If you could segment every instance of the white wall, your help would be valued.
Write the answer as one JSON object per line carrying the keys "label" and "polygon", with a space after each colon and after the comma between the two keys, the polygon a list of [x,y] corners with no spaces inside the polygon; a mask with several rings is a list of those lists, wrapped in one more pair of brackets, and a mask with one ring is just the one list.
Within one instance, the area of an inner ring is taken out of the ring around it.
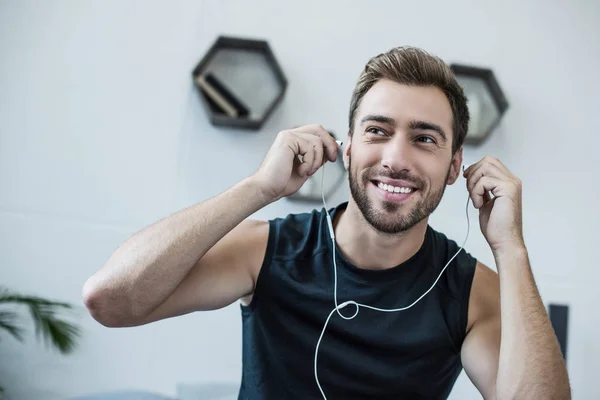
{"label": "white wall", "polygon": [[[97,270],[122,241],[142,227],[174,211],[222,191],[256,169],[278,130],[306,123],[319,123],[339,133],[346,131],[349,97],[356,77],[368,58],[395,45],[406,44],[421,46],[448,60],[493,66],[511,104],[501,127],[484,147],[465,150],[470,163],[489,153],[500,158],[524,181],[524,224],[533,267],[545,301],[565,301],[572,305],[568,364],[576,399],[600,398],[596,377],[600,364],[600,314],[597,310],[597,228],[600,218],[594,201],[600,194],[592,169],[600,140],[595,122],[600,103],[597,73],[600,69],[599,28],[600,5],[584,0],[565,2],[528,1],[480,2],[466,0],[425,2],[382,1],[366,6],[367,2],[195,1],[5,1],[0,2],[0,273],[2,284],[19,291],[76,303],[85,335],[76,354],[63,358],[44,348],[30,335],[25,345],[3,336],[0,345],[0,379],[15,399],[57,399],[72,395],[117,388],[141,388],[174,395],[177,382],[226,381],[240,378],[241,328],[237,304],[213,313],[195,314],[132,329],[106,329],[84,313],[80,294],[83,281]],[[212,128],[191,87],[190,71],[220,33],[268,39],[291,83],[284,101],[260,133]],[[466,194],[463,181],[451,188],[431,222],[460,242],[465,232],[464,205]],[[468,249],[491,266],[493,260],[478,227],[474,209]],[[311,208],[282,201],[256,214],[263,219]],[[480,398],[463,374],[453,393],[453,399]],[[329,200],[330,206],[347,198],[346,187]]]}

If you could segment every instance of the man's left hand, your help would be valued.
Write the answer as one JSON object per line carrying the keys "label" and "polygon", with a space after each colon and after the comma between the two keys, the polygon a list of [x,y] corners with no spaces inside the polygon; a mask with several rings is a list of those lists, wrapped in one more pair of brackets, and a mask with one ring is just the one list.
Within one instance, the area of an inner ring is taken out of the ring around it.
{"label": "man's left hand", "polygon": [[522,230],[522,181],[511,173],[498,159],[488,156],[466,169],[463,174],[467,181],[467,187],[472,201],[475,208],[479,209],[480,229],[494,253],[512,246],[519,246],[524,247],[524,242]]}

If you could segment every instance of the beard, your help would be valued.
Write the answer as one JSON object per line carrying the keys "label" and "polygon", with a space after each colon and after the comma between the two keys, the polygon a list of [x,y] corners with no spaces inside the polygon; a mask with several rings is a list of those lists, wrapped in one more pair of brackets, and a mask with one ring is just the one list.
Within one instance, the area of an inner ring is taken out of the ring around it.
{"label": "beard", "polygon": [[[349,156],[348,165],[350,189],[351,195],[365,219],[373,228],[380,232],[388,234],[398,234],[408,230],[433,213],[440,203],[445,191],[447,180],[452,170],[449,166],[446,178],[443,184],[430,190],[428,195],[424,192],[426,185],[424,181],[405,172],[392,173],[394,172],[377,173],[372,166],[363,173],[361,183],[351,165],[351,160]],[[387,177],[391,179],[401,179],[413,183],[421,193],[417,203],[400,215],[399,211],[411,206],[386,201],[382,201],[383,211],[377,210],[366,192],[367,185],[373,185],[369,178],[377,175]]]}

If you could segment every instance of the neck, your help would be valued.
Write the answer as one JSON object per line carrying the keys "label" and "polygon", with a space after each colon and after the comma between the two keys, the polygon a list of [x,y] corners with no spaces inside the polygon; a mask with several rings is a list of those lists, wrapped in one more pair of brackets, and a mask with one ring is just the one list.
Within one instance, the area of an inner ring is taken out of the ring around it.
{"label": "neck", "polygon": [[397,234],[388,234],[377,231],[366,221],[362,213],[351,199],[346,209],[341,211],[333,220],[337,246],[342,255],[353,264],[364,269],[380,270],[394,267],[410,259],[422,246],[427,228],[428,219],[426,218],[408,230]]}

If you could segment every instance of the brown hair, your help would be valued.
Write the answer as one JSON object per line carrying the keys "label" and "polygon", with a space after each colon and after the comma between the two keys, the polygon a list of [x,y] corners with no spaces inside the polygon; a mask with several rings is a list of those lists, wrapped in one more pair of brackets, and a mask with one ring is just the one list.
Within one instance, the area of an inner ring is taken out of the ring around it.
{"label": "brown hair", "polygon": [[382,79],[388,79],[403,84],[417,86],[435,86],[442,90],[450,103],[453,115],[453,139],[452,153],[454,154],[462,145],[467,132],[469,121],[469,114],[466,97],[461,86],[457,82],[454,74],[450,67],[439,58],[421,49],[407,46],[393,48],[370,59],[361,74],[353,91],[350,105],[349,120],[350,135],[353,135],[355,114],[365,93],[378,81]]}

